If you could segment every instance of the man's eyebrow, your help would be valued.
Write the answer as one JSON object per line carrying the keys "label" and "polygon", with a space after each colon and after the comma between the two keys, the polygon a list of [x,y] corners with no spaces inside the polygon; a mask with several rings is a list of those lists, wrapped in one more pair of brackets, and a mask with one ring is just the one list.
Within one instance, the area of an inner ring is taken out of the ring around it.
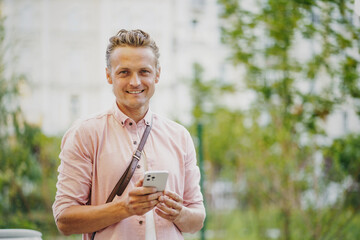
{"label": "man's eyebrow", "polygon": [[125,67],[121,67],[121,66],[115,69],[118,71],[119,70],[129,70],[129,68],[124,66]]}

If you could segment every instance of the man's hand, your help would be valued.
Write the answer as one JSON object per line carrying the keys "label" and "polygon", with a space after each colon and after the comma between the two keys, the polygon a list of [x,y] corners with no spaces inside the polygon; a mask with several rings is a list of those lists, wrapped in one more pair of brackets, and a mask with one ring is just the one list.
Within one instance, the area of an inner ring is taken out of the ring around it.
{"label": "man's hand", "polygon": [[159,202],[160,202],[157,206],[156,213],[163,218],[173,222],[178,218],[183,208],[183,199],[177,194],[173,192],[169,191],[164,191],[164,196],[160,196],[159,198]]}
{"label": "man's hand", "polygon": [[163,192],[157,192],[156,188],[150,187],[142,187],[143,183],[143,179],[141,179],[135,184],[135,188],[132,189],[129,193],[125,206],[130,215],[143,215],[154,208],[159,202],[158,197],[163,196]]}

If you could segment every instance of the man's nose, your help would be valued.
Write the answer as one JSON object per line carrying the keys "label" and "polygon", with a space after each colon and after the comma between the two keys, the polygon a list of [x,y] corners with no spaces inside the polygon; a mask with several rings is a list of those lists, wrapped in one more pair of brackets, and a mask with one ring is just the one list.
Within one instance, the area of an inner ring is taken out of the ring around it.
{"label": "man's nose", "polygon": [[133,86],[139,86],[141,82],[139,77],[138,74],[134,73],[131,78],[130,81],[130,85]]}

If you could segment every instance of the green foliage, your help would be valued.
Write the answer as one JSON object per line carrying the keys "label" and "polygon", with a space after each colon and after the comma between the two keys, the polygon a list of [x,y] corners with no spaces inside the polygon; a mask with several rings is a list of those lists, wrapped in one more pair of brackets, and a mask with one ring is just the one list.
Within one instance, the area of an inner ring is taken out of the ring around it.
{"label": "green foliage", "polygon": [[[319,106],[322,110],[301,108],[305,114],[320,114],[323,119],[333,110],[333,105],[346,100],[350,93],[352,97],[358,98],[359,84],[357,84],[359,76],[356,70],[359,64],[359,59],[354,58],[353,53],[358,46],[357,38],[360,32],[351,22],[352,10],[352,4],[342,1],[263,1],[253,8],[249,8],[245,1],[235,1],[219,0],[223,7],[222,19],[225,19],[223,26],[223,42],[233,49],[232,59],[237,64],[245,66],[247,70],[246,79],[249,88],[254,89],[260,98],[280,108],[287,119],[291,117],[291,109],[302,107],[309,102],[307,96],[311,96],[312,100],[320,103],[325,97],[327,104]],[[328,78],[329,83],[319,87],[316,85]],[[298,52],[298,48],[303,48],[302,54]],[[300,80],[303,86],[297,84]]]}
{"label": "green foliage", "polygon": [[48,137],[43,134],[39,127],[30,125],[25,121],[18,103],[19,93],[19,88],[21,84],[26,84],[24,76],[9,73],[4,58],[5,54],[8,49],[4,43],[5,39],[4,18],[1,17],[1,7],[0,9],[0,108],[0,215],[0,228],[26,228],[35,229],[45,233],[56,231],[56,229],[52,215],[51,206],[55,195],[56,169],[58,164],[57,159],[59,151],[60,139],[56,137]]}
{"label": "green foliage", "polygon": [[193,78],[190,85],[191,93],[194,103],[193,107],[192,114],[196,122],[200,122],[204,121],[207,117],[206,116],[207,113],[211,113],[218,105],[216,99],[225,93],[230,93],[235,91],[234,87],[231,85],[221,83],[215,80],[205,82],[202,78],[203,70],[202,66],[197,63],[193,63]]}
{"label": "green foliage", "polygon": [[[208,166],[208,184],[219,178],[232,180],[236,184],[244,183],[244,187],[238,191],[239,209],[245,212],[249,211],[253,217],[251,234],[241,236],[237,235],[236,239],[266,239],[265,232],[269,222],[275,228],[280,229],[280,239],[355,239],[354,227],[358,218],[358,203],[359,195],[358,182],[360,161],[358,157],[359,142],[354,138],[350,140],[345,137],[336,141],[329,147],[325,144],[331,141],[324,128],[327,118],[345,104],[359,112],[359,54],[359,28],[351,22],[353,11],[351,1],[274,0],[259,1],[219,0],[222,10],[222,41],[232,49],[231,59],[235,65],[245,69],[244,80],[248,89],[257,95],[249,110],[231,110],[219,104],[219,98],[213,99],[214,91],[222,91],[216,83],[201,80],[201,74],[195,74],[193,88],[194,104],[194,120],[204,123],[204,151]],[[335,188],[340,189],[337,193],[337,198],[330,200],[329,193]],[[349,176],[352,180],[351,187],[345,184]],[[263,212],[268,213],[271,208],[271,215],[264,215]]]}
{"label": "green foliage", "polygon": [[[213,234],[208,234],[207,240],[224,240],[228,239],[247,240],[255,240],[260,239],[264,240],[277,239],[282,239],[281,224],[280,226],[281,213],[275,209],[268,208],[258,213],[253,211],[245,210],[226,211],[216,212],[210,211],[207,217],[213,221],[209,221],[209,228],[213,230]],[[292,239],[295,240],[301,240],[314,239],[321,240],[332,239],[353,240],[357,239],[360,233],[358,226],[360,222],[360,217],[358,216],[354,217],[350,223],[347,222],[352,212],[346,211],[341,211],[338,215],[334,215],[332,209],[322,209],[317,211],[325,218],[320,219],[315,216],[311,219],[318,221],[335,221],[337,225],[344,227],[340,232],[336,232],[340,229],[327,226],[316,230],[324,233],[322,238],[315,238],[315,236],[310,234],[308,230],[314,222],[312,221],[306,222],[301,211],[295,211],[291,218],[292,218],[291,232],[293,232]],[[339,238],[334,237],[339,235]]]}
{"label": "green foliage", "polygon": [[351,134],[343,138],[335,139],[332,144],[332,145],[324,149],[324,154],[327,159],[327,166],[328,176],[330,180],[337,181],[341,181],[349,175],[353,178],[354,181],[360,182],[360,135]]}
{"label": "green foliage", "polygon": [[[2,147],[0,150],[0,165],[2,166],[0,170],[0,214],[3,218],[0,222],[0,228],[28,228],[37,229],[41,231],[54,231],[55,227],[52,216],[51,206],[55,195],[56,171],[58,163],[57,158],[59,151],[60,139],[56,137],[48,137],[43,134],[39,128],[28,124],[24,121],[14,117],[14,124],[7,127],[13,127],[14,132],[3,138],[5,141],[1,143]],[[15,115],[19,116],[20,112]],[[23,125],[20,128],[19,124]]]}
{"label": "green foliage", "polygon": [[342,183],[350,178],[350,186],[348,186],[344,197],[345,202],[345,206],[352,208],[356,211],[360,211],[360,135],[353,134],[349,134],[343,138],[335,139],[331,146],[327,147],[323,150],[326,161],[325,160],[324,168],[326,175],[327,180]]}

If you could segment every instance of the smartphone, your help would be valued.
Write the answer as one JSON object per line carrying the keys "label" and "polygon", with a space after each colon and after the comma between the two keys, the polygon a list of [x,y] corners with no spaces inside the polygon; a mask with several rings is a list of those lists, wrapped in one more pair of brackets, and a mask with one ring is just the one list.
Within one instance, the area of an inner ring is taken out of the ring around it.
{"label": "smartphone", "polygon": [[147,171],[144,173],[144,177],[143,186],[146,187],[156,187],[158,191],[164,191],[165,189],[166,184],[168,176],[168,171]]}

